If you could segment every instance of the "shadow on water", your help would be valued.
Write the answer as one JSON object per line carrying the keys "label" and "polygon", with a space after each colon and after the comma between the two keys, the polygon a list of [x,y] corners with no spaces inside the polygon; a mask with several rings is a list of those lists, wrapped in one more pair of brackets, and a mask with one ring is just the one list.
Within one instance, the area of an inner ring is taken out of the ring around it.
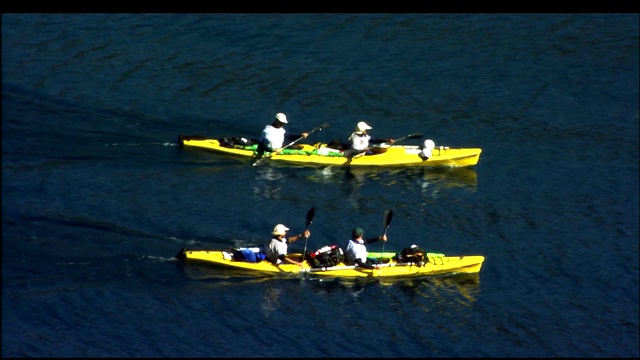
{"label": "shadow on water", "polygon": [[298,275],[280,274],[257,274],[253,272],[245,270],[213,266],[210,264],[195,262],[176,261],[176,270],[178,274],[182,275],[191,280],[202,281],[218,286],[222,286],[234,284],[250,284],[261,283],[266,281],[299,280],[303,278]]}

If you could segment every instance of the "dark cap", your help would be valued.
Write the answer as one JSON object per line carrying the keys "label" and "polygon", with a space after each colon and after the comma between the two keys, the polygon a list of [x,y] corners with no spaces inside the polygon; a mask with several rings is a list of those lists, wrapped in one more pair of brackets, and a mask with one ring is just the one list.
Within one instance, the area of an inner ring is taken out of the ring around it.
{"label": "dark cap", "polygon": [[353,229],[352,234],[353,237],[359,237],[363,235],[364,234],[364,230],[362,228],[358,227],[357,227]]}

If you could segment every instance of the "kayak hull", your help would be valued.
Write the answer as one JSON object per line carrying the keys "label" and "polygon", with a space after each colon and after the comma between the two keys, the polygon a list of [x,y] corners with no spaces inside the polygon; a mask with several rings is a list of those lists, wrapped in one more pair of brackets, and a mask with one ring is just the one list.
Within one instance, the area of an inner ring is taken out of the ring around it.
{"label": "kayak hull", "polygon": [[321,268],[311,268],[305,261],[302,267],[291,264],[280,264],[276,265],[266,261],[255,263],[233,260],[231,254],[221,250],[190,250],[182,249],[175,257],[180,260],[199,262],[229,269],[242,270],[257,276],[274,275],[286,275],[307,274],[320,277],[342,277],[347,278],[370,277],[393,278],[468,273],[477,273],[481,270],[485,257],[480,255],[468,256],[446,256],[436,253],[429,253],[433,256],[426,257],[423,264],[409,263],[397,263],[392,259],[387,263],[381,264],[379,269],[368,269],[342,264],[333,267]]}
{"label": "kayak hull", "polygon": [[[409,145],[393,145],[384,147],[372,155],[355,156],[350,158],[346,157],[340,152],[332,152],[327,155],[320,155],[320,144],[315,145],[307,144],[299,144],[294,151],[290,151],[286,154],[273,154],[269,157],[270,161],[302,165],[327,165],[373,166],[438,167],[467,167],[474,166],[478,163],[482,150],[478,148],[454,148],[444,147],[434,149],[430,158],[424,160],[420,155],[420,147]],[[240,146],[229,147],[221,145],[220,140],[194,136],[179,136],[179,144],[186,147],[200,149],[247,158],[254,158],[254,152],[248,148]]]}

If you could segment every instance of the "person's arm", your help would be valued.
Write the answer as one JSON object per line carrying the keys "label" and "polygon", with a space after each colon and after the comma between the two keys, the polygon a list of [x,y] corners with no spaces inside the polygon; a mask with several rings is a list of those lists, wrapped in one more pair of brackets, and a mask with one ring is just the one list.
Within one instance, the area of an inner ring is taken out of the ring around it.
{"label": "person's arm", "polygon": [[290,243],[294,242],[301,238],[307,237],[307,238],[311,236],[310,230],[306,229],[304,232],[299,234],[288,237],[287,240]]}
{"label": "person's arm", "polygon": [[268,139],[268,134],[265,128],[262,132],[260,137],[257,141],[256,153],[259,158],[263,156],[265,152],[271,152],[274,150],[270,148],[270,142]]}
{"label": "person's arm", "polygon": [[309,134],[305,132],[306,133],[298,134],[293,134],[293,135],[286,133],[284,136],[285,140],[290,140],[288,144],[283,144],[283,147],[272,150],[277,154],[281,154],[285,147],[289,146],[292,142],[297,140],[301,138],[306,138]]}
{"label": "person's arm", "polygon": [[370,269],[374,269],[375,267],[374,265],[368,262],[364,262],[360,259],[356,259],[355,262],[356,265],[363,268]]}
{"label": "person's arm", "polygon": [[393,144],[394,140],[395,139],[389,138],[383,138],[385,139],[379,138],[370,138],[369,141],[370,144],[377,144],[386,143]]}
{"label": "person's arm", "polygon": [[289,255],[281,255],[280,260],[282,260],[284,262],[288,263],[302,267],[304,263],[296,261],[288,256]]}
{"label": "person's arm", "polygon": [[368,244],[374,243],[380,240],[385,241],[387,241],[387,237],[386,234],[384,234],[373,238],[367,239],[365,239],[365,243]]}

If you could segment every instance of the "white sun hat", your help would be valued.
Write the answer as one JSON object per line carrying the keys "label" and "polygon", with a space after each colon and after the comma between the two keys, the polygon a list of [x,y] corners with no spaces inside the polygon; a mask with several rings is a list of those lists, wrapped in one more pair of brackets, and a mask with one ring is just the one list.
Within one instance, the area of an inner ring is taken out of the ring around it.
{"label": "white sun hat", "polygon": [[424,161],[425,160],[431,158],[433,149],[435,148],[435,143],[432,139],[428,139],[424,141],[423,146],[423,147],[420,154]]}
{"label": "white sun hat", "polygon": [[286,231],[291,230],[282,224],[279,224],[275,226],[273,231],[272,234],[275,235],[285,235]]}
{"label": "white sun hat", "polygon": [[429,139],[428,139],[424,141],[424,145],[423,143],[425,149],[433,149],[435,148],[435,144],[433,140]]}
{"label": "white sun hat", "polygon": [[373,128],[371,127],[363,121],[359,121],[361,122],[358,122],[356,128],[356,132],[361,133],[367,130],[369,130]]}
{"label": "white sun hat", "polygon": [[276,115],[276,119],[282,123],[288,123],[286,115],[283,113],[277,113]]}

